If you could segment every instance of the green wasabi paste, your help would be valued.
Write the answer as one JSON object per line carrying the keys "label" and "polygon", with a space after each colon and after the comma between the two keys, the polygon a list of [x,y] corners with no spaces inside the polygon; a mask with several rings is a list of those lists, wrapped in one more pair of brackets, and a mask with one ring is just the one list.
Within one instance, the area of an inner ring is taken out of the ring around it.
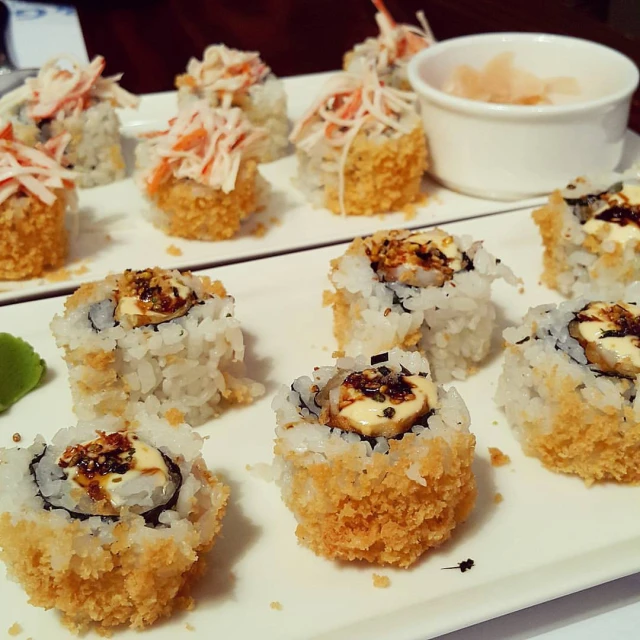
{"label": "green wasabi paste", "polygon": [[43,378],[46,370],[46,363],[34,350],[30,344],[19,338],[7,333],[0,333],[0,412],[4,411],[37,386]]}

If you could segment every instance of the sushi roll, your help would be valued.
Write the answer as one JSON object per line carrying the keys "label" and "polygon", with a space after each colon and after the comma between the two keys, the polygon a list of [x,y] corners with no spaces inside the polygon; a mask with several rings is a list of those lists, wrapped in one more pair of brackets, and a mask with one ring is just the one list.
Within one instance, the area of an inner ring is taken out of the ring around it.
{"label": "sushi roll", "polygon": [[608,296],[624,297],[625,287],[640,279],[640,183],[635,172],[633,174],[602,180],[577,179],[562,191],[557,191],[550,196],[548,204],[533,212],[533,217],[540,230],[544,247],[542,280],[544,284],[568,297],[573,297],[599,291]]}
{"label": "sushi roll", "polygon": [[353,49],[345,54],[343,64],[344,70],[357,73],[362,71],[370,61],[374,62],[378,75],[388,86],[402,90],[411,90],[407,75],[407,65],[411,58],[418,52],[434,43],[435,39],[422,10],[417,13],[417,19],[420,26],[398,24],[387,9],[382,0],[371,0],[378,11],[375,16],[380,32],[378,36],[373,38],[368,38],[363,42],[355,45]]}
{"label": "sushi roll", "polygon": [[348,355],[371,354],[395,347],[417,348],[425,354],[431,365],[434,377],[441,382],[453,378],[464,379],[489,352],[496,314],[491,297],[491,283],[499,277],[514,285],[517,281],[511,270],[470,238],[453,236],[440,229],[423,231],[382,231],[351,243],[344,255],[332,261],[329,277],[336,291],[325,295],[325,303],[332,305],[334,334],[340,350]]}
{"label": "sushi roll", "polygon": [[270,68],[261,60],[258,52],[247,52],[234,49],[221,45],[213,45],[206,48],[201,61],[194,58],[190,59],[185,73],[177,76],[175,82],[178,93],[178,102],[181,107],[198,100],[204,100],[212,107],[240,107],[254,127],[264,128],[268,134],[268,140],[262,148],[258,157],[261,162],[268,162],[278,159],[286,154],[288,143],[287,101],[283,83],[272,73]]}
{"label": "sushi roll", "polygon": [[472,466],[476,438],[468,430],[470,419],[465,404],[454,388],[444,391],[432,382],[427,361],[417,353],[408,353],[396,349],[371,358],[339,359],[335,367],[316,368],[311,377],[300,377],[288,388],[283,388],[273,403],[277,421],[275,452],[275,467],[284,502],[293,513],[298,523],[296,534],[300,542],[319,555],[332,559],[357,560],[408,567],[424,553],[448,540],[456,526],[466,519],[474,506],[477,491]]}
{"label": "sushi roll", "polygon": [[421,199],[421,179],[427,168],[427,149],[421,120],[415,109],[416,94],[391,88],[378,78],[375,68],[371,64],[362,75],[341,73],[329,79],[320,95],[293,129],[290,139],[296,146],[298,161],[297,185],[315,206],[327,208],[337,215],[367,215],[408,209]]}
{"label": "sushi roll", "polygon": [[111,183],[125,176],[125,168],[120,139],[120,124],[115,108],[120,107],[136,108],[139,100],[117,84],[122,76],[101,77],[106,64],[103,56],[97,56],[88,66],[84,66],[72,57],[63,56],[44,63],[36,77],[26,79],[25,84],[0,98],[0,117],[11,120],[16,128],[16,135],[27,144],[46,141],[67,132],[71,137],[63,159],[65,165],[78,173],[77,184],[81,187],[89,187]]}
{"label": "sushi roll", "polygon": [[71,136],[66,133],[53,138],[37,149],[17,142],[14,137],[13,127],[10,122],[0,129],[0,280],[17,280],[42,276],[46,270],[62,267],[67,254],[67,232],[65,224],[68,217],[75,214],[77,201],[74,186],[75,173],[63,167],[60,162]]}
{"label": "sushi roll", "polygon": [[240,109],[211,109],[205,101],[198,101],[186,107],[170,122],[167,130],[146,134],[136,150],[140,186],[152,205],[151,221],[169,235],[198,240],[214,241],[228,239],[237,233],[243,220],[258,209],[265,184],[257,170],[257,158],[265,138],[265,130],[253,128]]}
{"label": "sushi roll", "polygon": [[537,457],[550,470],[579,476],[588,484],[606,480],[640,484],[640,396],[637,389],[640,376],[640,306],[635,302],[591,300],[584,298],[565,302],[559,305],[545,305],[531,309],[520,326],[505,330],[506,350],[503,371],[498,384],[496,402],[505,409],[507,419],[519,438],[526,454]]}
{"label": "sushi roll", "polygon": [[162,420],[145,416],[132,430],[104,431],[99,422],[85,423],[58,431],[48,445],[41,436],[28,448],[0,449],[0,550],[9,577],[23,586],[32,605],[60,610],[65,623],[76,632],[93,626],[104,633],[122,624],[140,630],[177,609],[192,606],[189,588],[205,568],[205,555],[211,548],[220,529],[230,490],[208,470],[201,456],[201,438],[189,428],[171,426]]}
{"label": "sushi roll", "polygon": [[108,416],[117,419],[137,410],[137,403],[143,403],[148,413],[158,413],[173,421],[185,421],[194,426],[220,413],[224,406],[251,402],[265,391],[263,386],[243,376],[244,343],[240,325],[234,315],[234,299],[226,294],[223,284],[189,274],[153,268],[113,275],[100,282],[83,285],[66,301],[64,314],[55,317],[50,325],[57,343],[62,348],[68,366],[74,409],[80,420]]}

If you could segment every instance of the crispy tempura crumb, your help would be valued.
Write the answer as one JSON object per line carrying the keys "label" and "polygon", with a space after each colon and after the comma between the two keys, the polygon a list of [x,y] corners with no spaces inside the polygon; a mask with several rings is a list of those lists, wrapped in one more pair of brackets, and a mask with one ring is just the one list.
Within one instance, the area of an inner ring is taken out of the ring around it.
{"label": "crispy tempura crumb", "polygon": [[495,467],[503,466],[509,464],[511,460],[509,456],[503,453],[499,448],[493,447],[489,447],[488,449],[491,459],[491,465]]}
{"label": "crispy tempura crumb", "polygon": [[166,253],[172,256],[182,256],[183,254],[182,250],[174,244],[170,244],[166,249]]}
{"label": "crispy tempura crumb", "polygon": [[331,357],[335,359],[345,357],[345,352],[342,350],[337,350],[332,352],[332,356]]}
{"label": "crispy tempura crumb", "polygon": [[9,627],[8,631],[8,635],[11,636],[15,636],[19,635],[22,631],[22,627],[16,622]]}
{"label": "crispy tempura crumb", "polygon": [[376,588],[388,588],[391,584],[390,577],[373,573],[372,576],[373,586]]}
{"label": "crispy tempura crumb", "polygon": [[171,408],[166,411],[164,416],[171,426],[176,427],[184,423],[185,421],[185,417],[183,413],[179,410],[175,408]]}
{"label": "crispy tempura crumb", "polygon": [[282,224],[282,220],[276,217],[270,217],[269,220],[270,223],[275,226],[281,226]]}
{"label": "crispy tempura crumb", "polygon": [[501,503],[504,499],[503,495],[501,493],[497,492],[494,496],[493,501],[496,505],[497,504]]}
{"label": "crispy tempura crumb", "polygon": [[195,627],[188,623],[185,624],[185,629],[188,631],[195,631]]}
{"label": "crispy tempura crumb", "polygon": [[49,282],[61,282],[70,279],[71,273],[68,269],[64,268],[60,268],[45,275],[44,279]]}
{"label": "crispy tempura crumb", "polygon": [[268,230],[265,224],[261,223],[257,223],[251,232],[252,236],[260,238],[264,236]]}
{"label": "crispy tempura crumb", "polygon": [[524,286],[520,286],[518,289],[518,293],[520,294],[524,294],[525,293],[525,289]]}
{"label": "crispy tempura crumb", "polygon": [[283,607],[281,603],[278,601],[274,601],[270,603],[270,608],[274,610],[281,611],[282,611]]}

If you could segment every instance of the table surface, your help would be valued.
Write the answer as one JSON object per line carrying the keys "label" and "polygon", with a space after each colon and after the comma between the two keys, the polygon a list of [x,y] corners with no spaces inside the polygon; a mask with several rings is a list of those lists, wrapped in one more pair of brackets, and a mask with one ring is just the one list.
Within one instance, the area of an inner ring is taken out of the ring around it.
{"label": "table surface", "polygon": [[[194,55],[200,57],[206,45],[219,42],[241,49],[258,50],[277,75],[284,76],[336,69],[341,66],[342,55],[356,43],[377,32],[371,0],[79,0],[76,4],[89,55],[104,54],[109,63],[108,72],[124,72],[123,85],[138,94],[172,89],[175,75],[183,71],[187,60]],[[588,13],[569,8],[559,0],[388,0],[386,5],[399,22],[415,22],[415,11],[423,9],[438,39],[491,31],[521,31],[565,34],[597,41],[622,51],[640,65],[640,42],[620,34]],[[640,95],[636,94],[632,108],[631,127],[640,132]]]}

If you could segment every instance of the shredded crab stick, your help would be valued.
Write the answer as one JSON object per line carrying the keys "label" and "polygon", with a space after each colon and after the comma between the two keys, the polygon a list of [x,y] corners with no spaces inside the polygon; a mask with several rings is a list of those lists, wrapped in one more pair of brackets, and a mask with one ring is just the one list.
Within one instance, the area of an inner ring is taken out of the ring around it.
{"label": "shredded crab stick", "polygon": [[218,94],[222,107],[230,108],[235,93],[248,91],[251,87],[265,79],[270,72],[270,68],[262,62],[257,52],[245,52],[229,48],[223,45],[212,45],[205,50],[202,61],[192,58],[188,63],[186,73],[179,77],[177,84]]}
{"label": "shredded crab stick", "polygon": [[346,73],[341,73],[331,78],[326,84],[323,91],[296,125],[290,136],[290,141],[309,153],[316,144],[322,141],[341,151],[338,170],[339,176],[339,194],[341,213],[345,215],[344,198],[345,187],[344,182],[345,167],[350,147],[359,131],[364,127],[373,136],[380,135],[390,130],[403,134],[408,134],[413,130],[414,122],[407,126],[402,117],[415,112],[415,93],[387,87],[378,79],[374,64],[369,64],[363,76]]}
{"label": "shredded crab stick", "polygon": [[96,56],[89,65],[83,66],[76,60],[68,55],[50,60],[43,65],[36,77],[27,79],[21,87],[9,93],[0,100],[0,110],[27,103],[27,116],[36,121],[53,118],[59,114],[66,116],[79,113],[91,106],[94,101],[106,100],[119,107],[137,107],[139,99],[118,85],[123,74],[102,78],[106,62],[102,56]]}
{"label": "shredded crab stick", "polygon": [[394,64],[404,61],[419,51],[434,43],[435,39],[422,10],[416,14],[420,27],[396,23],[389,11],[381,0],[371,0],[378,11],[375,18],[380,30],[378,41],[380,46],[377,56],[377,69],[383,69]]}
{"label": "shredded crab stick", "polygon": [[184,110],[174,119],[169,122],[170,128],[165,131],[151,133],[144,136],[151,139],[152,166],[145,178],[146,188],[149,194],[155,193],[170,177],[190,179],[213,188],[220,188],[225,194],[233,190],[242,159],[255,151],[266,135],[264,131],[251,125],[240,109],[211,109],[205,101],[199,101]]}
{"label": "shredded crab stick", "polygon": [[55,190],[73,188],[75,173],[62,167],[60,163],[65,149],[71,138],[70,134],[64,133],[51,139],[38,149],[27,146],[14,140],[12,124],[6,124],[0,131],[0,205],[17,193],[31,194],[50,207],[56,200]]}

